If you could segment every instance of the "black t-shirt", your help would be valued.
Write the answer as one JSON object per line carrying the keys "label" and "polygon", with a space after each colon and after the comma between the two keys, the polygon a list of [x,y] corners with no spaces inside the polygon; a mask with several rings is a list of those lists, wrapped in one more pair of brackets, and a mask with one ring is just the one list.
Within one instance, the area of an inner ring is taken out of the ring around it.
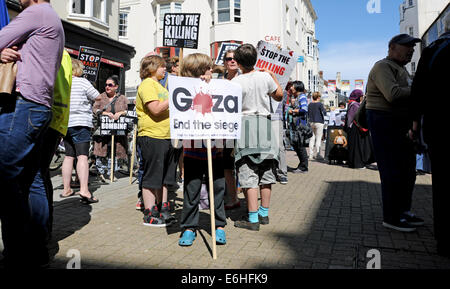
{"label": "black t-shirt", "polygon": [[324,115],[326,115],[326,111],[322,103],[320,102],[311,102],[308,106],[308,122],[324,123]]}

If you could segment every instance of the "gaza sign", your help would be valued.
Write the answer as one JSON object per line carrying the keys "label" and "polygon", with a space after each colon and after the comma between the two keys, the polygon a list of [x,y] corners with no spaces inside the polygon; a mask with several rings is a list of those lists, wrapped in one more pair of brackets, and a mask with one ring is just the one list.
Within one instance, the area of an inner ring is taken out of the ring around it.
{"label": "gaza sign", "polygon": [[239,85],[227,80],[217,79],[213,79],[208,83],[197,78],[180,77],[169,75],[169,101],[170,123],[170,131],[172,139],[237,139],[241,136],[242,89]]}

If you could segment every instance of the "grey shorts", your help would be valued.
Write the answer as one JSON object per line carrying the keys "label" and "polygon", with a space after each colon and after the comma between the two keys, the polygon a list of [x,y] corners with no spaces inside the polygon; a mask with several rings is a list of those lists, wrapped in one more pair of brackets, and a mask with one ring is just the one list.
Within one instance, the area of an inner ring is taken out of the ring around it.
{"label": "grey shorts", "polygon": [[258,164],[253,163],[248,157],[245,157],[236,163],[236,169],[238,173],[239,183],[242,188],[257,188],[261,185],[276,184],[276,175],[277,163],[275,160],[269,159],[264,160],[262,163]]}

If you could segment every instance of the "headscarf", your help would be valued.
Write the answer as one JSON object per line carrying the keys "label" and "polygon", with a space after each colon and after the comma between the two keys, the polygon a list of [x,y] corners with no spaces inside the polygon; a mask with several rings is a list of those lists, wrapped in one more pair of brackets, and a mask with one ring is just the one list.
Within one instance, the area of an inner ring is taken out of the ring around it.
{"label": "headscarf", "polygon": [[349,101],[351,102],[356,101],[356,102],[360,102],[360,99],[363,95],[363,91],[359,89],[356,89],[352,91],[349,97]]}

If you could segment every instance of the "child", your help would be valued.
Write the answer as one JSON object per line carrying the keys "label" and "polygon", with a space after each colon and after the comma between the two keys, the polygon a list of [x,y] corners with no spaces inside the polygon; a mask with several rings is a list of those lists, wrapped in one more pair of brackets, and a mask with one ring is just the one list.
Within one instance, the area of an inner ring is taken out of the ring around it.
{"label": "child", "polygon": [[[235,227],[258,231],[261,224],[269,224],[268,214],[271,194],[271,185],[276,183],[276,173],[279,151],[279,143],[269,137],[261,139],[261,129],[266,128],[267,136],[278,136],[271,128],[271,110],[270,106],[271,98],[280,102],[283,96],[283,91],[272,71],[263,70],[259,71],[253,70],[257,60],[257,51],[251,44],[245,44],[234,50],[234,58],[238,64],[242,74],[232,79],[242,86],[242,131],[241,138],[237,143],[235,150],[236,167],[241,186],[246,192],[248,208],[248,216],[234,223]],[[258,188],[260,189],[261,199],[261,205],[258,209]],[[257,144],[256,148],[246,144]]]}
{"label": "child", "polygon": [[[180,225],[183,230],[179,243],[180,246],[190,246],[195,239],[199,218],[199,210],[200,194],[203,176],[208,174],[207,152],[206,148],[194,148],[194,142],[190,142],[190,145],[184,145],[184,191],[183,206]],[[212,156],[214,196],[214,204],[209,204],[215,208],[216,239],[216,243],[221,245],[226,244],[226,237],[224,227],[226,224],[226,217],[224,207],[225,182],[222,155],[217,149],[212,148]],[[204,78],[211,78],[213,64],[211,58],[205,54],[197,53],[189,55],[182,60],[180,70],[180,76],[187,77]]]}
{"label": "child", "polygon": [[140,77],[143,80],[139,87],[136,102],[136,110],[138,117],[138,142],[141,152],[143,162],[142,193],[145,208],[144,213],[144,225],[154,227],[164,227],[173,223],[175,219],[169,212],[169,203],[167,200],[167,186],[176,185],[176,169],[178,162],[178,156],[171,143],[170,132],[168,92],[158,81],[164,78],[165,72],[165,62],[160,56],[152,55],[143,58],[141,62]]}

